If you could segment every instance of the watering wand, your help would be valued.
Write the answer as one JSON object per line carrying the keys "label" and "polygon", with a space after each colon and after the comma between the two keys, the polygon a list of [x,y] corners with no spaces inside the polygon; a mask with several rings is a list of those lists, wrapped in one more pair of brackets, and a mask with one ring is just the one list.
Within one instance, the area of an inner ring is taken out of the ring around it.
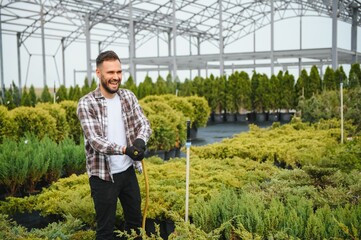
{"label": "watering wand", "polygon": [[[143,211],[142,226],[143,230],[145,230],[145,226],[146,220],[147,211],[149,203],[149,185],[147,172],[145,164],[145,160],[144,159],[141,161],[142,167],[142,168],[144,175],[145,182],[146,196],[145,205]],[[138,156],[139,153],[138,150],[136,150],[132,153],[136,156]]]}
{"label": "watering wand", "polygon": [[144,159],[141,161],[144,175],[145,182],[146,196],[145,205],[143,210],[143,214],[142,225],[143,230],[145,230],[146,217],[147,213],[148,206],[149,202],[149,185],[147,172]]}
{"label": "watering wand", "polygon": [[186,189],[185,208],[185,222],[189,221],[188,220],[188,211],[189,205],[188,207],[189,199],[189,182],[190,156],[191,137],[190,136],[190,120],[187,120],[187,132],[186,151]]}

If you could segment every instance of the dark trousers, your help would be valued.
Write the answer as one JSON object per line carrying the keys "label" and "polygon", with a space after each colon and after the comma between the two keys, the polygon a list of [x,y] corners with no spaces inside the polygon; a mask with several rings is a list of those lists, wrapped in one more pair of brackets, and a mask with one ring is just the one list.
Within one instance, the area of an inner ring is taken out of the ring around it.
{"label": "dark trousers", "polygon": [[138,228],[142,225],[141,202],[140,190],[133,166],[131,166],[124,172],[112,175],[114,182],[105,181],[97,177],[93,176],[89,178],[91,193],[95,207],[97,228],[96,229],[96,240],[108,240],[113,239],[114,226],[115,222],[117,202],[118,198],[120,200],[123,210],[125,222],[125,230],[129,232],[132,228],[138,232]]}

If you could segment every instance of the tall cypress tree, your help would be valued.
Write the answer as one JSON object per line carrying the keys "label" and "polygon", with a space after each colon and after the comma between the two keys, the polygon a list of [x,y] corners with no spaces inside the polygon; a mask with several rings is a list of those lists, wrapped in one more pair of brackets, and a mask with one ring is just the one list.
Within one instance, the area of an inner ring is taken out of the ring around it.
{"label": "tall cypress tree", "polygon": [[160,76],[158,76],[158,77],[155,84],[155,94],[160,95],[168,93],[167,89],[167,85],[165,80]]}
{"label": "tall cypress tree", "polygon": [[334,90],[336,89],[336,85],[335,76],[334,72],[332,68],[328,66],[326,69],[324,76],[323,82],[323,86],[324,90]]}
{"label": "tall cypress tree", "polygon": [[138,95],[139,99],[141,99],[149,95],[152,95],[154,92],[154,85],[152,81],[151,76],[150,78],[148,74],[145,78],[145,80],[139,84],[138,89]]}
{"label": "tall cypress tree", "polygon": [[27,89],[25,86],[22,92],[21,102],[21,106],[32,106],[31,103],[30,95],[28,94]]}
{"label": "tall cypress tree", "polygon": [[335,75],[336,89],[338,89],[340,85],[341,81],[347,86],[348,85],[348,81],[347,76],[344,71],[342,66],[338,66],[340,67],[335,71]]}
{"label": "tall cypress tree", "polygon": [[123,87],[131,91],[138,97],[137,94],[138,94],[137,89],[137,87],[132,76],[129,76],[129,77],[126,82],[125,82],[123,86],[125,86]]}
{"label": "tall cypress tree", "polygon": [[283,89],[281,89],[280,83],[280,79],[282,79],[284,77],[282,76],[283,74],[281,70],[278,75],[272,75],[270,79],[269,86],[270,90],[269,95],[269,106],[271,110],[275,111],[280,108],[281,103],[283,95]]}
{"label": "tall cypress tree", "polygon": [[31,103],[31,107],[32,105],[34,108],[37,103],[37,98],[34,86],[32,85],[31,84],[29,91],[29,95]]}
{"label": "tall cypress tree", "polygon": [[348,87],[351,88],[355,88],[359,86],[361,86],[361,71],[359,62],[351,65],[351,68],[349,72],[349,78]]}
{"label": "tall cypress tree", "polygon": [[296,83],[295,88],[295,100],[294,105],[297,106],[299,101],[302,97],[303,100],[305,97],[305,83],[308,82],[308,74],[306,70],[304,69],[303,69]]}
{"label": "tall cypress tree", "polygon": [[40,97],[40,101],[45,103],[46,102],[53,102],[53,98],[49,91],[49,89],[47,85],[45,85],[42,92]]}
{"label": "tall cypress tree", "polygon": [[321,84],[321,78],[319,74],[318,68],[314,65],[315,66],[312,66],[310,73],[309,80],[308,84],[306,84],[305,92],[306,98],[310,98],[311,97],[315,94],[317,94],[321,93],[322,89]]}
{"label": "tall cypress tree", "polygon": [[56,102],[60,103],[58,102],[60,102],[68,99],[67,92],[67,90],[65,86],[63,85],[61,85],[58,90],[56,94],[57,95]]}

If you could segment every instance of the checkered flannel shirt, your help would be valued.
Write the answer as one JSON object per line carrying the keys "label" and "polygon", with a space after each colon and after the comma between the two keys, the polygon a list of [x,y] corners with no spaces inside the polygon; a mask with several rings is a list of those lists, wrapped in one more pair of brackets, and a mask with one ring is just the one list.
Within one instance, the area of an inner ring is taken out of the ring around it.
{"label": "checkered flannel shirt", "polygon": [[[77,113],[84,134],[86,158],[86,168],[89,176],[95,176],[107,181],[112,181],[112,177],[109,164],[109,155],[121,155],[123,146],[120,146],[107,140],[108,124],[106,100],[102,95],[99,87],[81,98],[78,103]],[[117,93],[120,98],[125,128],[127,145],[130,146],[137,137],[147,142],[152,132],[149,122],[142,110],[135,95],[130,91],[126,89],[120,89]],[[134,167],[141,172],[142,170],[141,162],[133,161]]]}

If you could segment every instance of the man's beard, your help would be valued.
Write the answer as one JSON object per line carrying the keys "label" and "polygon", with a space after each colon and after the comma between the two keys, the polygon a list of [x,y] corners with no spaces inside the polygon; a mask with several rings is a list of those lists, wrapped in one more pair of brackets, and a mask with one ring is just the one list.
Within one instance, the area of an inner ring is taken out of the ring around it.
{"label": "man's beard", "polygon": [[[104,90],[109,93],[112,94],[116,93],[118,90],[118,88],[114,90],[110,89],[107,84],[109,81],[106,80],[102,77],[101,82],[101,84]],[[110,81],[114,81],[112,80],[111,80]]]}

